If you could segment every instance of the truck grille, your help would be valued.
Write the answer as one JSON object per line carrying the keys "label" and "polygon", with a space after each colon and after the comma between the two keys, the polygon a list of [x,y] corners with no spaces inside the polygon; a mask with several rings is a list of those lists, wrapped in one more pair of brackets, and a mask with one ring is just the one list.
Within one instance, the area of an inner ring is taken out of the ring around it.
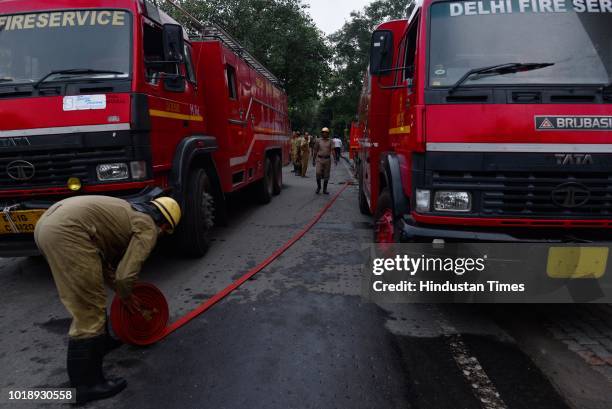
{"label": "truck grille", "polygon": [[[78,177],[84,182],[96,183],[95,166],[100,163],[127,162],[132,155],[130,147],[110,147],[108,148],[81,148],[56,151],[7,153],[0,156],[0,189],[5,190],[38,187],[52,187],[65,186],[69,177]],[[24,179],[32,174],[28,164],[34,167],[33,177]],[[20,174],[19,166],[26,166]]]}
{"label": "truck grille", "polygon": [[602,217],[609,218],[612,213],[612,173],[576,173],[560,175],[559,173],[527,172],[433,172],[433,189],[469,190],[474,194],[474,210],[485,216],[538,217],[559,217],[564,218],[587,217],[595,218]]}

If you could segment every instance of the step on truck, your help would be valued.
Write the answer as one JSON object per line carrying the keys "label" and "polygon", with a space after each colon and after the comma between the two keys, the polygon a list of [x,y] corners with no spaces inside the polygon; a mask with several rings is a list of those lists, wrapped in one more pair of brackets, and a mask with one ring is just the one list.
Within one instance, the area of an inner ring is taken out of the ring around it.
{"label": "step on truck", "polygon": [[184,219],[172,240],[186,255],[201,256],[207,249],[211,224],[225,218],[225,199],[229,194],[246,188],[264,204],[282,189],[282,166],[289,161],[287,98],[278,79],[218,26],[195,23],[189,38],[186,30],[149,0],[0,0],[0,222],[0,256],[36,254],[32,233],[39,216],[53,203],[67,197],[86,194],[111,195],[135,201],[147,200],[161,193],[173,195],[182,204]]}
{"label": "step on truck", "polygon": [[425,0],[414,3],[408,19],[387,22],[377,27],[372,37],[370,62],[359,107],[360,146],[359,157],[359,207],[363,213],[373,213],[375,220],[375,240],[381,242],[446,240],[451,241],[587,241],[610,240],[612,229],[612,3],[608,0],[512,0],[466,1]]}

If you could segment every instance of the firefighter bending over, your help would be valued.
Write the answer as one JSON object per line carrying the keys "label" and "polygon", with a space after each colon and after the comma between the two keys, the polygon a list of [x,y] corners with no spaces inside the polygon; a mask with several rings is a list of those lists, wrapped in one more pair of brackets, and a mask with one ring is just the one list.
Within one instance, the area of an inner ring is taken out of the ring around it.
{"label": "firefighter bending over", "polygon": [[330,139],[330,130],[326,127],[321,130],[321,138],[318,138],[315,144],[314,150],[316,159],[316,170],[317,188],[316,193],[319,194],[321,190],[321,178],[324,182],[323,189],[323,194],[329,194],[328,189],[327,189],[330,176],[331,166],[331,157],[333,150],[333,145]]}
{"label": "firefighter bending over", "polygon": [[71,387],[76,388],[76,398],[79,403],[111,397],[122,391],[128,385],[124,379],[105,379],[102,367],[104,354],[121,344],[109,335],[106,314],[107,297],[104,282],[108,283],[131,311],[138,309],[138,300],[132,297],[131,291],[143,264],[154,248],[159,235],[172,232],[180,220],[181,212],[179,205],[174,199],[167,197],[158,198],[149,203],[131,204],[121,199],[103,196],[78,196],[60,201],[47,210],[37,224],[34,235],[37,245],[49,264],[61,300],[73,318],[69,333],[67,368]]}

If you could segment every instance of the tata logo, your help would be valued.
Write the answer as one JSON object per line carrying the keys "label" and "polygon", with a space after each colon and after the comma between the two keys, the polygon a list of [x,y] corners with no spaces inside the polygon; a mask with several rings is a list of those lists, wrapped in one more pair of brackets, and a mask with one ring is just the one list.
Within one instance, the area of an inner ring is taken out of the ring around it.
{"label": "tata logo", "polygon": [[560,185],[553,189],[551,195],[553,203],[559,207],[570,208],[576,208],[585,205],[589,200],[591,196],[590,190],[585,186],[581,184],[573,182]]}
{"label": "tata logo", "polygon": [[0,138],[0,148],[23,147],[30,146],[30,140],[26,137],[10,137],[8,138]]}
{"label": "tata logo", "polygon": [[7,173],[10,178],[17,181],[25,181],[29,180],[33,178],[35,174],[35,166],[31,163],[26,161],[20,160],[16,160],[8,164],[6,168]]}
{"label": "tata logo", "polygon": [[567,166],[565,165],[593,165],[593,159],[591,154],[555,154],[557,165]]}

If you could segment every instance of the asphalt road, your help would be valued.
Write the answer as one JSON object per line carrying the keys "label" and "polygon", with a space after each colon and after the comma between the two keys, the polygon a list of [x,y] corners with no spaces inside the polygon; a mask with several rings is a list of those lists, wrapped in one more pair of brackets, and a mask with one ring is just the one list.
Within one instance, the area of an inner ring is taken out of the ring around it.
{"label": "asphalt road", "polygon": [[[116,398],[88,405],[92,408],[386,408],[565,408],[570,401],[574,407],[598,407],[596,397],[589,401],[590,394],[612,394],[605,384],[581,397],[569,396],[549,380],[557,376],[571,377],[571,369],[551,374],[545,364],[537,364],[516,339],[531,339],[523,328],[515,328],[530,311],[520,310],[503,320],[489,308],[476,306],[380,305],[366,302],[360,295],[362,250],[371,240],[371,219],[358,213],[356,186],[349,187],[311,232],[277,260],[213,308],[161,342],[148,348],[125,346],[107,356],[106,373],[126,377],[129,387]],[[330,198],[315,195],[312,168],[305,179],[291,175],[286,167],[284,191],[267,206],[255,205],[245,194],[234,198],[230,207],[231,225],[214,230],[215,239],[208,255],[200,260],[181,260],[159,250],[146,264],[141,278],[160,286],[169,300],[172,318],[181,316],[232,282],[294,235]],[[58,298],[50,273],[42,258],[0,259],[0,389],[66,386],[65,357],[69,319]],[[332,195],[351,176],[343,162],[332,170]]]}

